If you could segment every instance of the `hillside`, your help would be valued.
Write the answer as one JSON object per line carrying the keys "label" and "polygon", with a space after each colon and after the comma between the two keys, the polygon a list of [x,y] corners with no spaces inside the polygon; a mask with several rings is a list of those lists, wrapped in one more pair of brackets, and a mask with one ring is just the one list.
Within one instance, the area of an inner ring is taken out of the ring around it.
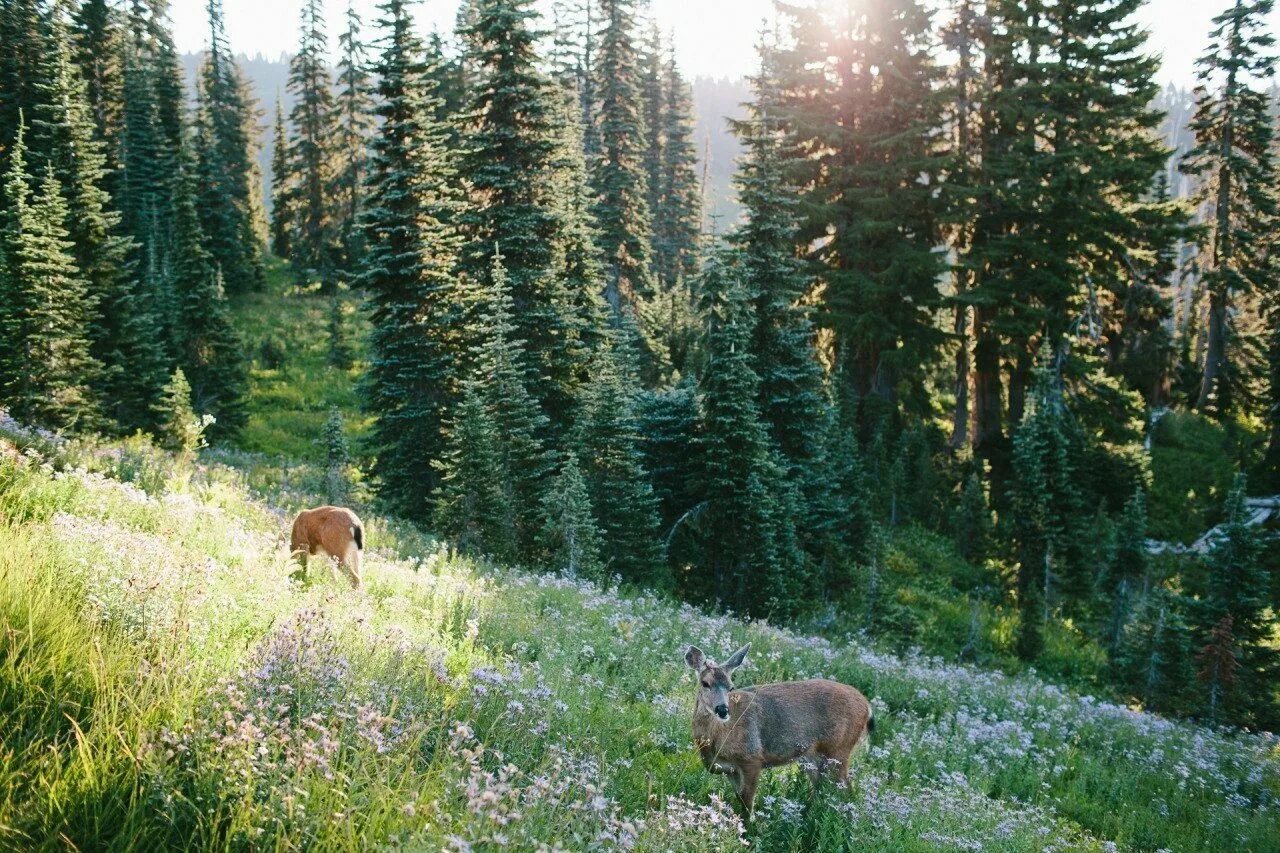
{"label": "hillside", "polygon": [[[721,850],[742,840],[768,850],[1055,849],[1278,849],[1280,768],[1275,736],[1238,734],[1176,723],[1062,690],[1031,675],[1017,677],[803,635],[551,575],[535,575],[461,559],[428,537],[371,517],[367,591],[356,593],[314,568],[310,584],[291,580],[284,542],[288,510],[312,500],[251,454],[218,451],[195,462],[176,460],[142,443],[54,445],[8,420],[0,457],[0,611],[8,628],[0,638],[0,730],[6,732],[0,790],[0,846],[12,848],[366,848],[370,845],[465,849],[550,847]],[[727,784],[703,772],[687,735],[692,691],[681,657],[689,641],[722,654],[748,639],[754,644],[743,682],[825,675],[856,685],[872,697],[879,723],[872,747],[857,764],[848,790],[824,789],[815,799],[794,769],[767,775],[755,824],[744,829],[730,808]]]}

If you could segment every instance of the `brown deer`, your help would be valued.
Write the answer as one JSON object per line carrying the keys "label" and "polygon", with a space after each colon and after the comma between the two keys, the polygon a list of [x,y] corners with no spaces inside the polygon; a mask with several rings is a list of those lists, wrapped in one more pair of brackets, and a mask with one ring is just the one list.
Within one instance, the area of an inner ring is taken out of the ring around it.
{"label": "brown deer", "polygon": [[363,524],[352,510],[342,507],[322,506],[300,512],[292,527],[290,550],[299,559],[301,575],[305,576],[308,556],[325,555],[331,558],[330,568],[333,577],[337,579],[337,566],[341,566],[355,589],[360,589],[362,578],[362,552],[364,547]]}
{"label": "brown deer", "polygon": [[707,771],[730,776],[747,819],[751,819],[753,803],[761,770],[807,759],[813,763],[808,772],[816,785],[824,765],[833,769],[838,782],[847,780],[850,756],[855,748],[865,743],[874,726],[871,706],[860,690],[832,681],[820,679],[774,683],[746,689],[733,689],[732,672],[743,663],[751,646],[747,643],[720,666],[706,658],[700,649],[691,645],[684,660],[696,672],[699,681],[692,723],[693,737]]}

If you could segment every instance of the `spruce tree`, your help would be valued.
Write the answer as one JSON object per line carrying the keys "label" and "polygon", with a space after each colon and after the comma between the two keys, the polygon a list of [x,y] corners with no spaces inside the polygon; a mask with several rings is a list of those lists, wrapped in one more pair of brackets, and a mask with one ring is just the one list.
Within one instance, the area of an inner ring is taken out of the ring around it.
{"label": "spruce tree", "polygon": [[70,38],[63,21],[53,20],[47,67],[39,91],[41,100],[32,117],[31,138],[39,142],[43,161],[59,176],[68,205],[67,225],[77,266],[85,281],[94,307],[87,330],[91,354],[101,367],[95,381],[95,394],[107,409],[105,414],[124,431],[153,428],[152,409],[169,377],[159,305],[153,294],[135,279],[131,256],[136,247],[121,231],[121,219],[107,190],[108,176],[104,144],[97,139],[84,84],[72,60]]}
{"label": "spruce tree", "polygon": [[435,119],[433,85],[405,0],[388,0],[380,6],[379,28],[384,32],[381,57],[375,68],[380,126],[372,141],[368,191],[363,221],[366,249],[358,283],[368,294],[372,326],[370,362],[364,399],[367,411],[375,417],[369,442],[380,496],[392,511],[411,518],[424,518],[440,478],[430,461],[441,457],[444,448],[441,431],[448,401],[457,388],[456,359],[451,327],[458,242],[452,223],[456,205],[451,193],[453,174],[443,129]]}
{"label": "spruce tree", "polygon": [[667,290],[681,281],[691,282],[699,271],[701,256],[702,188],[697,170],[698,158],[693,139],[693,112],[691,91],[676,66],[673,51],[668,51],[663,67],[663,101],[660,117],[662,124],[662,146],[657,203],[653,208],[654,262],[658,282]]}
{"label": "spruce tree", "polygon": [[109,172],[115,169],[114,154],[118,145],[122,126],[124,31],[119,14],[108,0],[85,0],[73,14],[73,58],[85,81],[85,93],[97,140],[103,143]]}
{"label": "spruce tree", "polygon": [[369,64],[365,47],[361,40],[362,21],[349,1],[345,17],[346,27],[339,36],[339,59],[337,71],[338,92],[336,98],[337,117],[336,168],[334,194],[337,200],[336,227],[344,270],[357,270],[362,259],[364,247],[359,221],[364,204],[365,182],[368,171],[368,145],[374,129]]}
{"label": "spruce tree", "polygon": [[292,161],[289,156],[289,141],[281,96],[277,93],[273,134],[271,180],[271,250],[278,258],[287,259],[291,256],[293,234],[295,227],[295,180]]}
{"label": "spruce tree", "polygon": [[553,432],[560,433],[567,427],[574,390],[584,369],[574,348],[577,310],[565,280],[557,275],[557,244],[568,223],[569,212],[557,197],[559,94],[552,83],[539,69],[529,0],[476,0],[465,35],[468,45],[468,63],[474,75],[463,169],[470,185],[472,202],[461,218],[461,228],[467,239],[461,268],[472,280],[483,281],[490,273],[493,246],[499,247],[513,305],[512,319],[516,338],[525,341],[532,366],[530,390],[547,415]]}
{"label": "spruce tree", "polygon": [[[656,216],[662,196],[662,172],[664,156],[664,123],[665,99],[663,45],[656,21],[650,21],[638,58],[637,89],[640,101],[639,108],[644,130],[642,162],[645,175],[646,205],[651,214]],[[657,258],[657,235],[658,223],[655,218],[652,240],[652,257]]]}
{"label": "spruce tree", "polygon": [[792,130],[790,143],[809,156],[791,158],[807,212],[799,236],[802,245],[811,246],[825,284],[824,313],[835,332],[836,358],[860,398],[895,407],[902,382],[920,384],[922,367],[930,363],[942,339],[933,317],[942,300],[938,288],[941,263],[932,178],[938,168],[934,135],[939,120],[932,91],[937,74],[928,53],[928,18],[918,0],[884,0],[875,4],[851,3],[837,15],[789,7],[794,46],[779,53],[782,115]]}
{"label": "spruce tree", "polygon": [[331,275],[337,264],[337,231],[331,195],[334,187],[339,126],[327,57],[327,38],[320,0],[306,0],[302,8],[300,48],[290,61],[289,90],[295,98],[289,118],[293,131],[289,147],[289,157],[295,189],[295,228],[291,259],[300,273],[319,275],[325,292],[331,292],[336,283]]}
{"label": "spruce tree", "polygon": [[664,540],[668,539],[678,521],[699,506],[697,484],[702,481],[701,444],[697,439],[698,423],[698,405],[695,376],[687,375],[669,388],[644,391],[639,395],[637,409],[644,467],[649,473],[658,502]]}
{"label": "spruce tree", "polygon": [[594,213],[599,230],[599,243],[605,267],[605,294],[615,312],[653,294],[651,270],[651,212],[647,204],[648,188],[644,165],[645,125],[641,107],[638,52],[635,43],[635,20],[632,0],[601,0],[599,7],[603,28],[595,74],[596,104],[595,127],[599,149],[590,159],[595,196]]}
{"label": "spruce tree", "polygon": [[18,132],[10,148],[3,189],[4,206],[0,218],[0,389],[13,415],[20,420],[59,431],[88,431],[99,427],[100,413],[92,388],[101,367],[92,357],[86,331],[95,306],[86,281],[77,267],[66,225],[68,211],[51,165],[47,167],[34,195],[26,163],[25,123],[20,112]]}
{"label": "spruce tree", "polygon": [[40,101],[39,88],[44,81],[41,76],[48,67],[46,60],[49,50],[47,16],[42,0],[10,0],[0,5],[0,72],[0,152],[9,152],[14,144],[22,120],[30,122],[35,107]]}
{"label": "spruce tree", "polygon": [[758,408],[759,378],[751,366],[750,337],[755,319],[744,287],[722,258],[710,261],[700,284],[705,302],[707,362],[700,383],[700,440],[705,468],[701,488],[702,513],[699,521],[700,571],[688,578],[690,592],[755,616],[788,614],[798,593],[805,592],[806,571],[794,524],[798,506]]}
{"label": "spruce tree", "polygon": [[591,501],[603,538],[602,554],[609,571],[632,583],[647,587],[664,586],[667,578],[659,538],[658,502],[644,465],[640,441],[640,426],[636,410],[636,390],[630,387],[614,353],[602,352],[597,357],[591,370],[592,378],[583,390],[580,414],[573,442],[581,456],[583,473],[588,484]]}
{"label": "spruce tree", "polygon": [[458,401],[451,416],[444,456],[434,464],[441,470],[439,489],[435,498],[435,523],[441,533],[452,538],[461,550],[487,554],[500,561],[516,559],[517,547],[516,519],[509,481],[500,453],[498,429],[488,410],[477,382],[469,379],[464,384]]}
{"label": "spruce tree", "polygon": [[600,581],[605,575],[605,564],[602,558],[602,534],[596,523],[587,484],[575,454],[570,450],[565,456],[559,471],[545,497],[543,511],[546,520],[542,536],[548,564],[570,576]]}
{"label": "spruce tree", "polygon": [[265,280],[261,254],[263,241],[258,220],[260,208],[256,160],[256,106],[247,95],[246,88],[227,41],[221,0],[207,0],[210,35],[209,48],[200,72],[196,113],[196,147],[200,194],[199,210],[207,247],[233,294],[259,289]]}
{"label": "spruce tree", "polygon": [[1197,62],[1197,108],[1190,126],[1197,142],[1180,163],[1184,172],[1200,179],[1200,203],[1212,206],[1207,251],[1200,265],[1209,297],[1204,369],[1196,407],[1222,414],[1239,404],[1248,375],[1249,355],[1233,313],[1239,300],[1249,294],[1267,294],[1275,289],[1275,273],[1262,236],[1274,232],[1277,212],[1277,178],[1273,147],[1273,131],[1268,113],[1269,96],[1262,86],[1274,76],[1275,57],[1269,52],[1274,43],[1265,22],[1273,7],[1272,0],[1235,0],[1230,7],[1214,18],[1208,50]]}
{"label": "spruce tree", "polygon": [[191,399],[191,388],[182,371],[179,367],[173,373],[155,407],[156,418],[158,425],[155,433],[158,445],[181,455],[188,455],[203,446],[204,420],[194,410]]}
{"label": "spruce tree", "polygon": [[1139,489],[1126,503],[1116,525],[1116,546],[1101,591],[1103,600],[1111,605],[1104,634],[1108,653],[1114,662],[1120,655],[1126,627],[1133,616],[1135,605],[1148,581],[1147,514],[1145,493]]}
{"label": "spruce tree", "polygon": [[1192,679],[1192,657],[1189,643],[1190,633],[1185,614],[1186,604],[1183,597],[1160,586],[1140,600],[1124,630],[1119,655],[1119,665],[1123,676],[1147,709],[1168,712],[1186,712],[1184,693]]}
{"label": "spruce tree", "polygon": [[325,479],[326,503],[335,506],[344,506],[351,500],[351,484],[347,469],[350,464],[350,454],[345,433],[345,423],[340,410],[336,407],[331,407],[322,429],[322,443],[325,454]]}

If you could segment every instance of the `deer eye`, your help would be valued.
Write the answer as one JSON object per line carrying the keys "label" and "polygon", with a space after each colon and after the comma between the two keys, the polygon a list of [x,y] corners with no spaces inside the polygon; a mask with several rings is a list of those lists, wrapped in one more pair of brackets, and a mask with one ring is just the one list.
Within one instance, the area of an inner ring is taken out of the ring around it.
{"label": "deer eye", "polygon": [[702,685],[705,688],[710,689],[712,685],[708,682],[703,680]]}

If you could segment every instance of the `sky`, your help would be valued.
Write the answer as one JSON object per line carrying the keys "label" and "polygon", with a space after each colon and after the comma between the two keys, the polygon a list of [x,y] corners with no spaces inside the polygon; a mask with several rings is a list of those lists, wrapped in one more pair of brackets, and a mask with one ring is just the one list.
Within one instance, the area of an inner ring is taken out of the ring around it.
{"label": "sky", "polygon": [[[736,77],[753,72],[755,65],[754,42],[763,22],[772,16],[773,0],[651,0],[651,8],[660,26],[673,34],[679,63],[687,76]],[[1162,81],[1186,85],[1191,84],[1195,59],[1204,47],[1212,17],[1228,5],[1231,0],[1149,0],[1138,14],[1138,21],[1151,32],[1150,47],[1163,56]],[[273,58],[294,49],[301,0],[224,0],[229,41],[236,52]],[[185,52],[201,51],[207,43],[204,0],[173,0],[172,12],[178,48]],[[443,33],[451,31],[459,0],[420,0],[415,11],[424,33],[436,28]],[[331,39],[335,41],[348,0],[324,0]],[[374,19],[375,0],[353,0],[367,24]],[[1272,31],[1280,35],[1280,6],[1271,16]],[[540,0],[539,7],[550,7],[548,0]]]}

